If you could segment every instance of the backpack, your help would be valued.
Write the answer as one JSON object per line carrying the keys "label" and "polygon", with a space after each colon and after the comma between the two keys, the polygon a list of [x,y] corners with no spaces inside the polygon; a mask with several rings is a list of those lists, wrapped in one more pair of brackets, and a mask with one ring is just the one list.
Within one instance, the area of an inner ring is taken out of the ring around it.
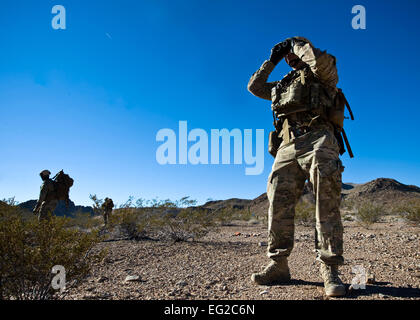
{"label": "backpack", "polygon": [[69,190],[72,185],[73,185],[74,181],[68,174],[65,174],[63,170],[61,170],[53,177],[54,187],[56,195],[56,199],[58,200],[62,200],[66,201],[66,206],[70,205],[69,204]]}

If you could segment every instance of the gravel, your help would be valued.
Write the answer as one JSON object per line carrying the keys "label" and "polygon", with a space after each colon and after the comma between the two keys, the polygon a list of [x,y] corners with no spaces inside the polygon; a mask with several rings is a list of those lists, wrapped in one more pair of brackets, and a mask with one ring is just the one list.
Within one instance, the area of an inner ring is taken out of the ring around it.
{"label": "gravel", "polygon": [[[88,277],[77,288],[68,288],[65,299],[139,299],[143,300],[156,299],[233,299],[256,300],[267,299],[273,300],[290,299],[326,299],[314,252],[314,231],[312,227],[296,226],[295,247],[289,259],[292,280],[289,284],[277,285],[269,287],[256,285],[250,281],[251,272],[260,271],[269,261],[265,254],[267,237],[266,225],[260,224],[250,224],[243,222],[236,222],[207,235],[199,241],[179,242],[175,243],[149,240],[137,241],[124,240],[97,244],[96,250],[107,248],[108,255],[103,262],[94,265]],[[420,246],[419,227],[402,222],[386,223],[376,223],[367,230],[353,221],[344,221],[344,249],[345,265],[340,268],[341,278],[349,287],[355,275],[352,271],[354,267],[361,266],[366,270],[368,281],[365,290],[350,289],[344,299],[420,299]]]}

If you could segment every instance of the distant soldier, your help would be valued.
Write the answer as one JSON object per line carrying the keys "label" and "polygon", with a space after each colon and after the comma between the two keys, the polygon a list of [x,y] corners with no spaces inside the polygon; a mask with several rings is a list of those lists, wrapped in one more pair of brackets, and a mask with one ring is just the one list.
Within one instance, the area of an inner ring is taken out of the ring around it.
{"label": "distant soldier", "polygon": [[104,222],[105,227],[108,223],[109,216],[112,212],[114,205],[112,199],[106,197],[103,204],[102,204],[101,208],[103,212]]}
{"label": "distant soldier", "polygon": [[38,214],[38,220],[40,221],[47,218],[49,213],[53,213],[58,203],[55,187],[54,181],[50,179],[51,172],[48,170],[43,170],[40,174],[41,179],[43,180],[43,184],[41,186],[40,195],[36,205],[33,210],[34,214]]}

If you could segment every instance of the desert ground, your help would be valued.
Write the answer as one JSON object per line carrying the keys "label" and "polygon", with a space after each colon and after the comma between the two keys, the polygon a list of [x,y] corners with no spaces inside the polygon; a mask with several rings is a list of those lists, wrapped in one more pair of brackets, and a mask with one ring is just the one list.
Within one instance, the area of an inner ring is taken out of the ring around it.
{"label": "desert ground", "polygon": [[[108,249],[108,255],[103,261],[94,265],[88,277],[76,287],[66,289],[64,299],[134,299],[138,300],[161,299],[189,299],[302,300],[306,299],[319,300],[327,299],[323,291],[323,284],[319,273],[314,251],[314,228],[300,225],[296,227],[295,240],[295,247],[289,259],[292,280],[289,284],[269,286],[258,286],[250,281],[251,272],[259,271],[268,261],[266,254],[267,229],[264,223],[237,221],[208,234],[199,240],[183,242],[170,242],[149,240],[131,241],[126,240],[102,242],[93,250]],[[420,228],[395,216],[387,216],[385,221],[373,224],[368,228],[360,226],[356,221],[344,221],[344,249],[345,265],[340,268],[341,277],[347,288],[347,296],[334,299],[420,299]],[[351,286],[352,280],[355,276],[352,269],[357,266],[363,266],[366,270],[368,281],[365,289],[356,289]]]}

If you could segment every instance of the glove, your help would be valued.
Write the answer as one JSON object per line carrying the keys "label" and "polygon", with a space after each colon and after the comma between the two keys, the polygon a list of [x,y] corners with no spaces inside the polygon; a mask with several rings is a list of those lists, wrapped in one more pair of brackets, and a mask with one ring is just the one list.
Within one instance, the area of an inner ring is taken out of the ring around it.
{"label": "glove", "polygon": [[271,54],[269,60],[275,65],[277,65],[287,54],[291,52],[292,46],[293,38],[288,38],[282,42],[275,45],[271,50]]}

